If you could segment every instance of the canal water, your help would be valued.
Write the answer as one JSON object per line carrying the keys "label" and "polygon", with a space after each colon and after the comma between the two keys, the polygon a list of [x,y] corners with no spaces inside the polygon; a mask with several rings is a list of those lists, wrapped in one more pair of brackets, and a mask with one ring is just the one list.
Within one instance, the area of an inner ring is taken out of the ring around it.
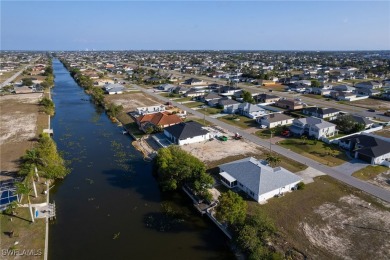
{"label": "canal water", "polygon": [[[121,128],[110,121],[103,111],[90,102],[89,98],[77,84],[59,60],[53,59],[53,66],[55,77],[55,86],[52,97],[56,107],[56,113],[52,120],[52,126],[54,130],[54,137],[59,149],[70,162],[71,173],[63,180],[56,182],[50,193],[50,199],[56,203],[57,215],[56,221],[50,225],[49,236],[49,259],[234,259],[228,248],[228,242],[224,235],[207,219],[200,216],[192,207],[189,200],[181,194],[168,195],[162,194],[152,174],[152,166],[150,162],[145,162],[141,156],[132,146],[130,137],[122,134]],[[173,217],[167,217],[166,211],[180,212]]]}

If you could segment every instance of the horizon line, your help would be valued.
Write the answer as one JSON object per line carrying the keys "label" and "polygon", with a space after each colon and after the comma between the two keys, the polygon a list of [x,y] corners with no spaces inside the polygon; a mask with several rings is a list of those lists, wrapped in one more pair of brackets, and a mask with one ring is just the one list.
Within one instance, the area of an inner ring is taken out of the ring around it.
{"label": "horizon line", "polygon": [[93,52],[116,51],[123,52],[128,51],[132,51],[136,52],[143,51],[153,51],[157,52],[172,51],[179,51],[183,52],[188,51],[206,51],[210,52],[233,51],[246,51],[244,52],[252,51],[261,52],[261,51],[265,52],[269,51],[278,52],[285,51],[290,52],[288,51],[295,52],[303,52],[307,51],[314,52],[359,52],[369,51],[371,52],[378,51],[390,51],[390,49],[334,49],[330,50],[318,49],[103,49],[99,50],[95,49],[73,49],[65,50],[57,49],[59,50],[47,49],[10,49],[4,50],[0,49],[0,52],[14,52],[21,51],[34,52],[32,51],[39,52]]}

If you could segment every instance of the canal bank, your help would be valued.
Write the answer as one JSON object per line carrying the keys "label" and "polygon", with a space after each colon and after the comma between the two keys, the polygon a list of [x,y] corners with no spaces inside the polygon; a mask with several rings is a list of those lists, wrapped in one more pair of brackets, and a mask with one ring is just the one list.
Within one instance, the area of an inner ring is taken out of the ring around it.
{"label": "canal bank", "polygon": [[[49,259],[162,259],[180,258],[185,259],[229,259],[234,257],[229,250],[227,239],[212,223],[196,214],[184,196],[177,194],[161,194],[157,182],[153,177],[151,163],[143,161],[143,156],[132,147],[130,137],[122,134],[122,130],[110,121],[102,109],[95,107],[84,92],[75,82],[64,67],[57,59],[53,63],[56,83],[56,87],[53,92],[53,99],[56,105],[56,114],[52,121],[56,141],[59,149],[70,162],[72,172],[65,180],[57,182],[50,195],[57,205],[57,221],[50,226]],[[163,209],[167,203],[176,210],[182,212],[180,219],[173,221],[166,218]]]}

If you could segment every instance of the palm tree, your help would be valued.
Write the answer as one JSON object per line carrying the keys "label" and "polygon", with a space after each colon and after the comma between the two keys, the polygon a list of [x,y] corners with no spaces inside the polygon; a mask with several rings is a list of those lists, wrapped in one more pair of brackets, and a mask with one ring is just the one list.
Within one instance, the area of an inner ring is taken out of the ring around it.
{"label": "palm tree", "polygon": [[44,166],[45,162],[40,158],[38,153],[35,148],[31,150],[28,150],[22,159],[25,166],[21,171],[21,173],[27,175],[27,179],[31,179],[33,186],[34,192],[34,196],[37,197],[36,187],[34,178],[34,174],[36,176],[38,181],[39,181],[38,169],[37,168],[39,165]]}
{"label": "palm tree", "polygon": [[303,144],[306,144],[307,136],[306,135],[302,135],[301,138]]}
{"label": "palm tree", "polygon": [[266,161],[273,167],[275,167],[280,161],[281,163],[281,159],[278,156],[270,154],[268,154],[266,158]]}
{"label": "palm tree", "polygon": [[17,193],[22,195],[26,195],[27,197],[29,208],[31,219],[32,222],[34,222],[34,217],[32,209],[31,200],[30,202],[29,194],[31,190],[29,186],[25,183],[19,182],[21,183],[16,183],[16,191]]}
{"label": "palm tree", "polygon": [[24,155],[22,159],[24,163],[31,164],[35,165],[36,166],[40,166],[38,165],[45,166],[46,164],[46,163],[39,155],[39,154],[36,149],[30,149],[32,150],[27,150],[26,154]]}

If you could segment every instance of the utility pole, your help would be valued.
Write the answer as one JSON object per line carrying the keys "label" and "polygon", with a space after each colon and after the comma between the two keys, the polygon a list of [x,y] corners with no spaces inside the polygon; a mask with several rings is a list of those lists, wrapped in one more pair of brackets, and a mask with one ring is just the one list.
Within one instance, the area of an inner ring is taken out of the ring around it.
{"label": "utility pole", "polygon": [[204,111],[203,116],[204,114],[203,119],[203,125],[205,125],[205,117],[206,107],[204,104],[203,106]]}

